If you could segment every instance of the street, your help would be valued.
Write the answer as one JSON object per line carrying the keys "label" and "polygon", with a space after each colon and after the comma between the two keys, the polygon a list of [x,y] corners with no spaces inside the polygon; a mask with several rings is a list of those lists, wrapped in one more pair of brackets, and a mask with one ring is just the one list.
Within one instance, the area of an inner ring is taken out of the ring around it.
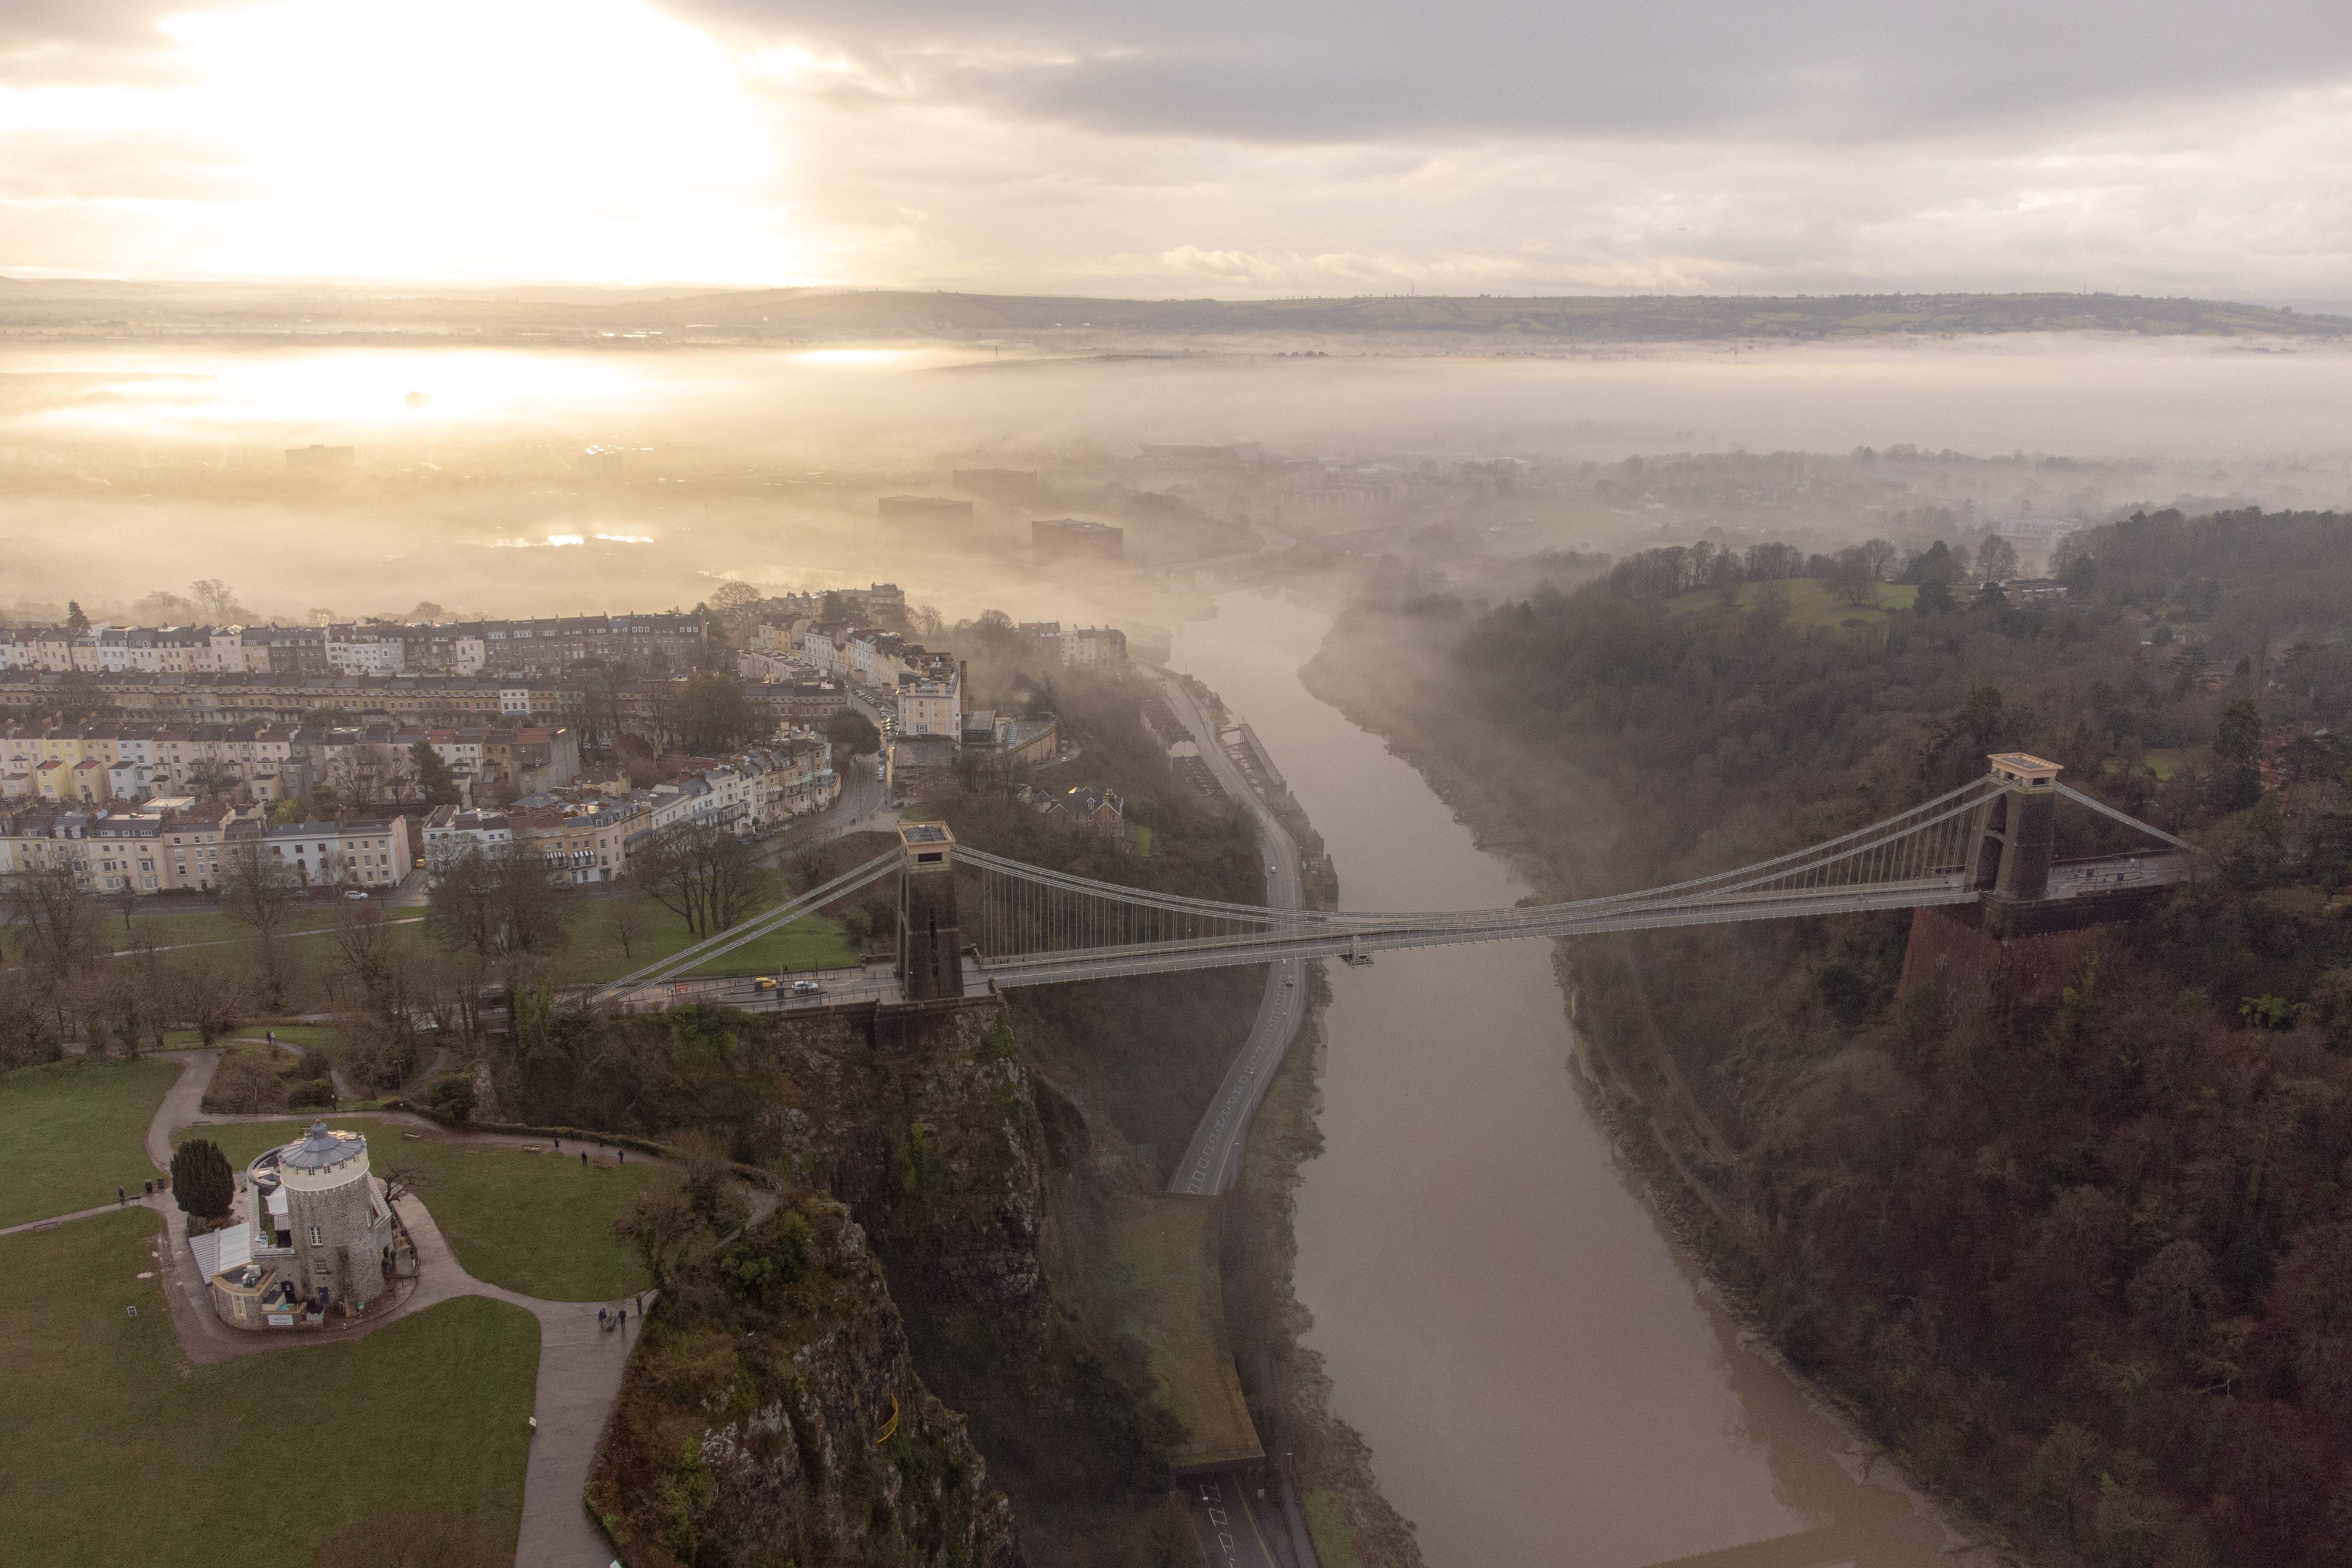
{"label": "street", "polygon": [[[1253,1114],[1303,1018],[1305,986],[1304,961],[1287,960],[1270,966],[1265,994],[1251,1032],[1218,1089],[1170,1184],[1171,1194],[1213,1197],[1228,1188],[1238,1175],[1239,1158]],[[1267,903],[1272,907],[1297,908],[1302,904],[1301,872],[1296,844],[1271,809],[1251,789],[1218,743],[1215,725],[1192,694],[1166,672],[1150,673],[1225,792],[1250,810],[1258,826],[1260,851],[1267,866]]]}
{"label": "street", "polygon": [[1259,1495],[1261,1490],[1248,1472],[1230,1471],[1187,1479],[1188,1517],[1205,1562],[1213,1568],[1296,1568],[1286,1525],[1279,1505]]}

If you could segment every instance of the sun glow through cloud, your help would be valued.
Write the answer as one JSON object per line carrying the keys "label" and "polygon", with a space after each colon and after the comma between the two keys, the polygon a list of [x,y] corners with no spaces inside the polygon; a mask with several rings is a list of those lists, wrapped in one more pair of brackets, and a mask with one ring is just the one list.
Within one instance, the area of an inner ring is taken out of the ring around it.
{"label": "sun glow through cloud", "polygon": [[[1877,15],[1853,0],[1765,17],[1697,0],[1628,8],[1601,0],[1468,0],[1446,13],[1379,5],[1340,30],[1315,5],[1174,7],[1094,4],[944,8],[916,0],[206,0],[153,25],[144,1],[0,4],[0,274],[730,286],[820,284],[1102,295],[2104,289],[2335,299],[2352,244],[2342,172],[2352,141],[2352,26],[2313,0],[2265,0],[2223,37],[2187,7],[2107,37],[2084,8],[2039,8],[2040,46],[1999,26],[2003,0]],[[1607,47],[1562,51],[1588,31]]]}
{"label": "sun glow through cloud", "polygon": [[139,126],[214,165],[226,187],[182,206],[172,255],[152,257],[152,274],[790,282],[795,263],[778,187],[774,137],[737,60],[706,35],[635,0],[425,0],[404,5],[294,3],[182,16],[162,25],[177,45],[178,83],[37,89],[0,109],[0,124]]}

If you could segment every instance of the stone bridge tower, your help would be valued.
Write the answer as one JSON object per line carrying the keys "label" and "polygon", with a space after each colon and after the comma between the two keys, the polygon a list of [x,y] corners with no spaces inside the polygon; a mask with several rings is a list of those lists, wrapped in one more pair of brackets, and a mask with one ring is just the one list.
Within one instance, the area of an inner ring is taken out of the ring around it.
{"label": "stone bridge tower", "polygon": [[2023,753],[1990,754],[1990,775],[2008,787],[1980,808],[1970,864],[1970,885],[1991,900],[2014,904],[2040,900],[2047,896],[2054,848],[2057,764]]}
{"label": "stone bridge tower", "polygon": [[899,900],[898,965],[902,996],[908,1001],[961,998],[964,994],[951,831],[941,823],[906,823],[898,828],[903,852]]}

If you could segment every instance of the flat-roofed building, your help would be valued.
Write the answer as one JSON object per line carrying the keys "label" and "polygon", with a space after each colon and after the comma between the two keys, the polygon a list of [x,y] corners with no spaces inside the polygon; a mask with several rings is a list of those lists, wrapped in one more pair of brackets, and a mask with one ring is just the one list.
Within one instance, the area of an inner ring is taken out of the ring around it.
{"label": "flat-roofed building", "polygon": [[1120,560],[1123,557],[1123,529],[1116,526],[1081,519],[1034,519],[1031,524],[1033,552],[1039,561],[1075,559]]}

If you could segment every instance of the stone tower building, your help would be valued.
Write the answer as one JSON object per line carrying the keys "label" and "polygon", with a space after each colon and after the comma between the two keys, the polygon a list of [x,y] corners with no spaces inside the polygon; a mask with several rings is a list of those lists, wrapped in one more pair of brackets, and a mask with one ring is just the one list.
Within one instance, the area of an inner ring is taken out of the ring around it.
{"label": "stone tower building", "polygon": [[959,998],[963,994],[961,935],[958,921],[952,832],[941,823],[908,823],[899,825],[904,858],[899,903],[899,966],[903,997],[911,1001]]}
{"label": "stone tower building", "polygon": [[[323,1287],[329,1303],[364,1308],[387,1290],[385,1259],[394,1243],[394,1226],[379,1184],[371,1176],[366,1139],[356,1132],[332,1131],[322,1122],[314,1123],[301,1141],[276,1151],[276,1172],[282,1205],[273,1197],[269,1206],[280,1246],[292,1249],[290,1275],[302,1300],[312,1301]],[[267,1178],[264,1170],[256,1166],[257,1187]]]}

